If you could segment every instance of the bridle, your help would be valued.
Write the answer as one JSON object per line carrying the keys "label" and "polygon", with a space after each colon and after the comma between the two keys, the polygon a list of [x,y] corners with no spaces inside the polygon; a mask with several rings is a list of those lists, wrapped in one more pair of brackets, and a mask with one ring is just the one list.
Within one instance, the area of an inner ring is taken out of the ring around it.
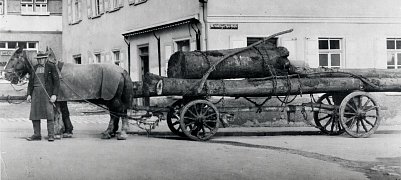
{"label": "bridle", "polygon": [[[10,73],[14,76],[18,78],[18,82],[16,83],[21,83],[23,78],[24,73],[22,72],[18,72],[16,71],[16,67],[15,67],[17,64],[12,68],[8,69],[5,69],[2,71],[6,73]],[[23,58],[22,67],[22,69],[27,69],[28,72],[29,70],[29,68],[26,62],[24,61],[28,61],[28,63],[32,66],[31,62],[25,58],[21,57],[19,57],[17,61],[19,62],[21,58]],[[7,67],[7,63],[5,67]]]}

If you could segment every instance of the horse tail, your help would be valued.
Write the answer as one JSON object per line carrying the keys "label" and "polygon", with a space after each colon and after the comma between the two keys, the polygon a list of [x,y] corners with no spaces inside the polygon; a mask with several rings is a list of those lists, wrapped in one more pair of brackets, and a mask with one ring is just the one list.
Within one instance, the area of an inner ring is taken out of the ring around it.
{"label": "horse tail", "polygon": [[121,98],[123,103],[127,108],[131,108],[132,107],[133,97],[133,84],[129,75],[127,71],[125,69],[123,73],[124,83],[123,92]]}

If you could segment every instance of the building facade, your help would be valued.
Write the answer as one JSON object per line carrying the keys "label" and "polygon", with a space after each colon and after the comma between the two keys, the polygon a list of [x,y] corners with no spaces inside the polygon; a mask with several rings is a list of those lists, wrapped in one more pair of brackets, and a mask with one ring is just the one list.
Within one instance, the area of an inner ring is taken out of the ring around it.
{"label": "building facade", "polygon": [[13,51],[18,47],[23,47],[31,58],[40,50],[46,50],[46,46],[52,48],[57,58],[61,59],[62,55],[62,0],[0,0],[0,68],[4,67],[4,66],[9,59]]}
{"label": "building facade", "polygon": [[401,68],[401,10],[401,0],[389,0],[385,3],[373,0],[357,0],[353,1],[341,0],[332,1],[314,0],[299,1],[295,0],[250,0],[172,0],[168,1],[160,0],[65,0],[63,6],[63,13],[68,15],[63,17],[63,58],[70,62],[81,63],[118,63],[129,71],[133,80],[141,80],[144,73],[149,72],[156,74],[165,75],[168,59],[173,52],[180,50],[211,50],[244,47],[262,38],[287,29],[295,29],[292,33],[286,34],[272,40],[279,46],[287,47],[290,52],[290,60],[299,61],[313,67],[324,66],[334,68]]}

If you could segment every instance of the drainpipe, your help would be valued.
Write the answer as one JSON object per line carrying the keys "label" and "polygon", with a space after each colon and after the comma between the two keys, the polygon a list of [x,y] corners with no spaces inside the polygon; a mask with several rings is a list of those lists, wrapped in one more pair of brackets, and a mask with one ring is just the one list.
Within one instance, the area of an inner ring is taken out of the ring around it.
{"label": "drainpipe", "polygon": [[124,40],[127,45],[127,47],[128,51],[127,54],[128,58],[127,56],[128,64],[128,72],[130,76],[131,73],[130,68],[131,70],[131,65],[130,50],[130,43],[124,36]]}
{"label": "drainpipe", "polygon": [[158,52],[158,62],[159,72],[159,76],[161,76],[161,50],[160,41],[160,37],[157,37],[154,31],[153,34],[157,40]]}
{"label": "drainpipe", "polygon": [[208,39],[207,22],[207,0],[199,0],[200,4],[200,15],[199,19],[201,26],[201,31],[202,47],[201,49],[206,51],[207,50],[208,50],[208,43],[207,37]]}

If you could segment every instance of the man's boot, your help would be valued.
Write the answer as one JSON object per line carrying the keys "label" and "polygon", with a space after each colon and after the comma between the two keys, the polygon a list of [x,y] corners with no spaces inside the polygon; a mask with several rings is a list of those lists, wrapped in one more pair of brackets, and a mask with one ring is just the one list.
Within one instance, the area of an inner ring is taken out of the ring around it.
{"label": "man's boot", "polygon": [[52,119],[48,119],[47,122],[48,137],[48,141],[52,142],[53,141],[54,141],[55,130],[54,129],[54,121]]}
{"label": "man's boot", "polygon": [[33,127],[34,133],[31,137],[26,138],[26,140],[31,141],[40,141],[41,139],[41,126],[40,122],[41,124],[40,120],[32,120]]}

